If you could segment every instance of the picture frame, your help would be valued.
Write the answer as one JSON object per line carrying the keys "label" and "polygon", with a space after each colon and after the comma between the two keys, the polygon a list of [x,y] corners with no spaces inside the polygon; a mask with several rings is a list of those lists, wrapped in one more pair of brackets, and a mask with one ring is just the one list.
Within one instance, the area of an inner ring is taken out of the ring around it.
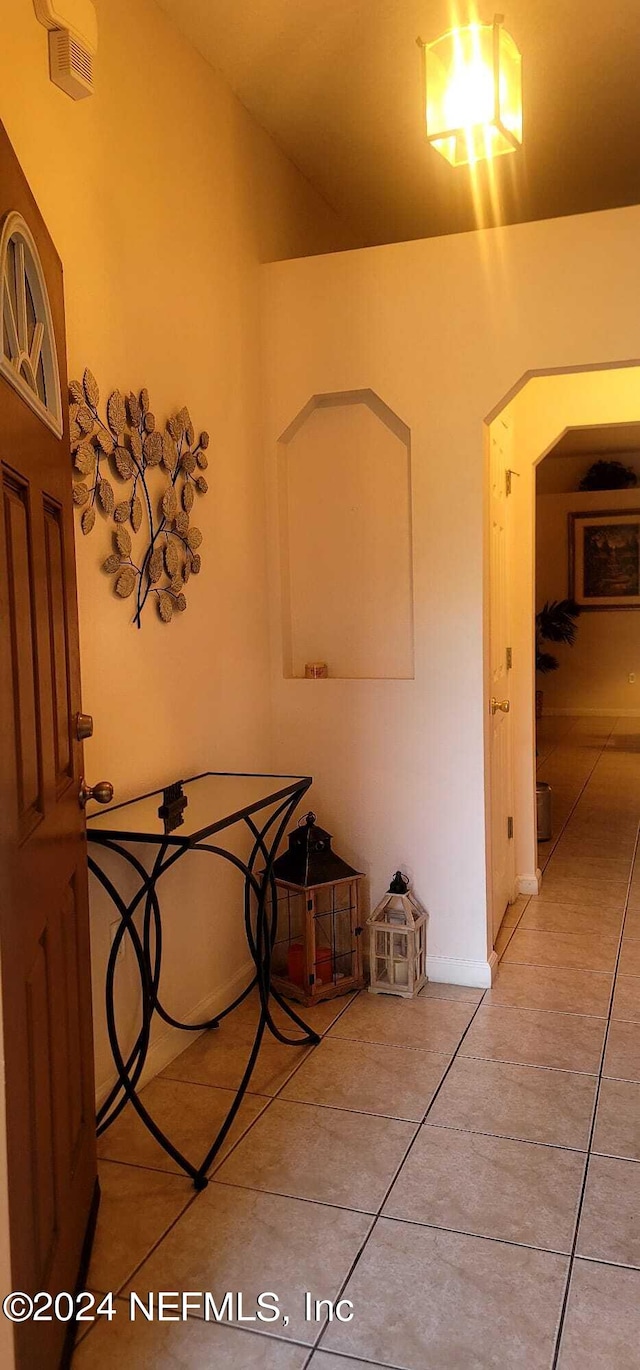
{"label": "picture frame", "polygon": [[569,545],[569,595],[583,611],[627,611],[640,609],[640,509],[621,510],[569,513],[568,541]]}

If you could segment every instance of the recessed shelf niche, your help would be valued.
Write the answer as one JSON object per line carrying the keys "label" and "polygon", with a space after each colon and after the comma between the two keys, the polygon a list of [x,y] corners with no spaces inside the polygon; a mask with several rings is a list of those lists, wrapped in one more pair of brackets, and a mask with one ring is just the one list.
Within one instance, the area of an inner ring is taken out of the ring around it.
{"label": "recessed shelf niche", "polygon": [[306,662],[327,662],[329,678],[413,678],[414,672],[410,429],[371,389],[314,395],[282,435],[279,444],[278,471],[282,597],[283,671],[285,677],[304,677]]}

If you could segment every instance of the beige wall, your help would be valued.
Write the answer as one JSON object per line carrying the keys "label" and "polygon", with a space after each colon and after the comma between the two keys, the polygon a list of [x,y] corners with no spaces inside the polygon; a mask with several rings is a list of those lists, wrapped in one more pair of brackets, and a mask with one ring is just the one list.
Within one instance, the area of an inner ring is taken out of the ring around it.
{"label": "beige wall", "polygon": [[[574,648],[551,644],[548,649],[556,655],[560,663],[559,670],[538,677],[537,686],[544,691],[544,712],[640,712],[640,614],[636,611],[582,612]],[[546,600],[561,599],[568,595],[568,514],[577,512],[622,511],[640,508],[640,493],[635,488],[630,490],[538,495],[536,505],[536,608],[540,609]],[[636,675],[635,682],[629,682],[629,673]]]}
{"label": "beige wall", "polygon": [[[268,413],[267,444],[272,520],[276,521],[275,475],[278,438],[312,395],[371,387],[411,429],[413,488],[415,672],[414,681],[327,681],[320,692],[282,676],[277,535],[272,533],[272,672],[275,708],[275,756],[288,767],[309,770],[316,778],[314,804],[346,855],[369,874],[372,900],[379,898],[393,869],[404,864],[429,910],[429,974],[436,978],[488,982],[485,816],[483,609],[484,543],[484,421],[527,371],[628,358],[640,355],[640,324],[633,299],[640,283],[640,209],[635,208],[274,265],[263,268]],[[529,533],[529,601],[524,632],[531,663],[533,544]],[[533,851],[522,852],[520,871],[535,869]],[[527,802],[532,811],[532,773]]]}
{"label": "beige wall", "polygon": [[[62,257],[65,270],[69,366],[72,377],[89,364],[105,391],[148,386],[158,417],[187,402],[196,424],[211,430],[210,494],[201,507],[203,571],[190,590],[188,612],[167,628],[150,615],[140,633],[127,624],[128,606],[111,598],[99,565],[105,554],[104,528],[77,545],[84,708],[95,716],[95,735],[85,751],[88,778],[111,778],[121,799],[165,780],[210,767],[259,769],[268,757],[267,634],[265,619],[264,495],[259,422],[258,265],[275,257],[339,248],[353,241],[345,227],[151,0],[100,0],[95,95],[75,104],[48,80],[47,34],[36,20],[32,0],[6,0],[0,47],[0,114]],[[187,957],[181,947],[172,1007],[189,1009],[239,966],[219,964],[210,923]],[[101,1000],[108,923],[94,902],[95,979]],[[98,1034],[98,1075],[107,1069],[104,1044]],[[228,909],[211,912],[229,920]]]}

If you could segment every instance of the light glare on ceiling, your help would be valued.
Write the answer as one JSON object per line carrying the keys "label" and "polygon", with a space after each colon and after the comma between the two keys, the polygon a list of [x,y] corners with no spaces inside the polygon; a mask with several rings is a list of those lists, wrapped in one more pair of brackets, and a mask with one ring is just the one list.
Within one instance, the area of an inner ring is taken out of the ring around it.
{"label": "light glare on ceiling", "polygon": [[468,164],[516,150],[522,142],[522,102],[521,55],[513,39],[503,28],[503,16],[496,16],[491,26],[476,23],[454,28],[431,44],[423,44],[427,134],[429,141],[453,165]]}

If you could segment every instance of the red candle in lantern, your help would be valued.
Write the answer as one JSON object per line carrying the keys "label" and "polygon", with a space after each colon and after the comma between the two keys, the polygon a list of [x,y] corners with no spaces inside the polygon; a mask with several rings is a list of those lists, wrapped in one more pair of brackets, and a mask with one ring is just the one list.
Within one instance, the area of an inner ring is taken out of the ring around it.
{"label": "red candle in lantern", "polygon": [[291,944],[288,949],[287,958],[287,972],[289,980],[300,987],[303,987],[304,981],[304,948],[302,943],[295,942]]}
{"label": "red candle in lantern", "polygon": [[331,981],[333,976],[333,961],[331,949],[327,947],[318,947],[316,950],[316,972],[318,980],[322,983],[327,983]]}

